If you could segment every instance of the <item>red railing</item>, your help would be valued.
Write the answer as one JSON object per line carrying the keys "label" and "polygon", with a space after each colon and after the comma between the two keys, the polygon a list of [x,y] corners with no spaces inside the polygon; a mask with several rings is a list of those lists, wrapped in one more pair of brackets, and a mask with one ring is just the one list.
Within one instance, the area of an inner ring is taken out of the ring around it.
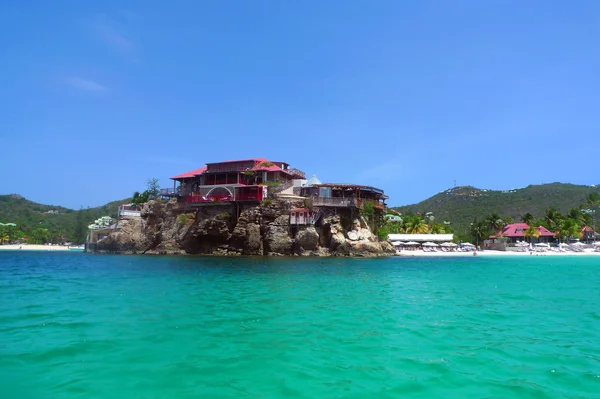
{"label": "red railing", "polygon": [[263,198],[262,191],[257,191],[259,192],[244,193],[240,193],[236,194],[236,196],[235,200],[238,201],[262,201]]}
{"label": "red railing", "polygon": [[200,203],[223,202],[228,202],[233,200],[232,196],[229,195],[225,196],[207,196],[209,197],[198,195],[190,195],[192,196],[187,196],[185,200],[187,204],[188,203]]}

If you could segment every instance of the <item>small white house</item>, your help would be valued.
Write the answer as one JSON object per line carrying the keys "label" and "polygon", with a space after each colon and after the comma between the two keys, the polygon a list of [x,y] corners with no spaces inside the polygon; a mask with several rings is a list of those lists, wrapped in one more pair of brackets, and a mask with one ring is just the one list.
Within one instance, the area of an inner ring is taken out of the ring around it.
{"label": "small white house", "polygon": [[318,217],[318,213],[315,212],[307,208],[295,208],[290,211],[290,225],[311,225],[315,223]]}

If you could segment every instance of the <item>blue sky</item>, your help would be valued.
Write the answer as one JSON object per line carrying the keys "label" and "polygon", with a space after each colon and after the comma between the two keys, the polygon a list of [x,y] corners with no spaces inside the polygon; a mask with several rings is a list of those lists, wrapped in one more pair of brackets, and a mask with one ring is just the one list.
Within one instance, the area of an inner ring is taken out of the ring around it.
{"label": "blue sky", "polygon": [[37,1],[0,3],[0,90],[0,193],[18,193],[34,201],[77,208],[100,205],[144,189],[146,179],[156,177],[169,188],[169,177],[219,160],[258,157],[284,161],[324,181],[369,184],[385,189],[391,206],[417,202],[456,184],[501,189],[558,181],[582,184],[597,184],[600,113],[600,2],[496,1],[223,1]]}

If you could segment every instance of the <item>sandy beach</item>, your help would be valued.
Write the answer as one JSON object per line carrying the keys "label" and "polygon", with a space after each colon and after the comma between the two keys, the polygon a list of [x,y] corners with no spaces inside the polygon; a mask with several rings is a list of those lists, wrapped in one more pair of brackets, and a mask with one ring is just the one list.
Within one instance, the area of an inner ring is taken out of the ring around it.
{"label": "sandy beach", "polygon": [[17,250],[28,251],[70,251],[70,246],[52,245],[53,246],[46,245],[24,244],[12,244],[10,245],[0,245],[0,251],[5,250],[9,250],[13,251]]}
{"label": "sandy beach", "polygon": [[[477,256],[546,256],[600,256],[600,252],[593,252],[593,250],[588,250],[584,252],[575,252],[571,251],[563,252],[555,252],[551,251],[543,252],[534,252],[531,254],[528,252],[514,252],[504,251],[486,250],[484,251],[477,251]],[[418,257],[459,257],[474,256],[472,252],[425,252],[421,250],[410,250],[408,251],[401,251],[395,256]]]}

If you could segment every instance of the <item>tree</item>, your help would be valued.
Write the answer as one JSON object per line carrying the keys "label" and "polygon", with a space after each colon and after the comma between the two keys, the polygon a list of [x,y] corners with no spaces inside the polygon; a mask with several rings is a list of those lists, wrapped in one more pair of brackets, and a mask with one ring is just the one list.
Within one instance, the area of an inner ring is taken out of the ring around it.
{"label": "tree", "polygon": [[581,210],[580,208],[574,207],[568,211],[567,216],[568,218],[573,220],[576,223],[580,225],[580,226],[584,224],[584,215]]}
{"label": "tree", "polygon": [[529,242],[531,243],[531,239],[534,238],[536,239],[539,238],[540,234],[540,232],[536,226],[530,226],[529,228],[525,230],[524,234],[525,238],[529,238]]}
{"label": "tree", "polygon": [[502,229],[505,225],[504,221],[498,214],[494,213],[489,215],[488,215],[485,221],[487,223],[487,227],[491,230],[496,231],[496,232],[502,230]]}
{"label": "tree", "polygon": [[561,214],[556,208],[551,208],[546,211],[545,216],[545,227],[549,229],[551,231],[557,231],[564,217]]}
{"label": "tree", "polygon": [[569,218],[565,218],[561,223],[559,227],[559,234],[558,232],[559,237],[565,240],[571,237],[579,236],[581,226],[575,221]]}
{"label": "tree", "polygon": [[531,225],[534,221],[534,217],[531,213],[527,212],[521,217],[521,221],[526,224]]}
{"label": "tree", "polygon": [[596,192],[593,192],[589,194],[586,201],[587,205],[591,206],[600,205],[600,193]]}
{"label": "tree", "polygon": [[502,216],[502,219],[504,223],[505,226],[509,224],[512,224],[513,222],[513,221],[512,217],[508,216],[504,216],[503,218]]}
{"label": "tree", "polygon": [[423,234],[428,232],[429,227],[425,221],[418,215],[412,215],[406,217],[404,223],[404,228],[407,234]]}
{"label": "tree", "polygon": [[361,215],[365,216],[370,224],[369,228],[373,229],[373,217],[375,213],[375,209],[373,203],[369,202],[365,202],[363,205],[362,209],[360,211]]}
{"label": "tree", "polygon": [[486,219],[478,221],[476,217],[470,225],[470,234],[473,239],[476,243],[477,246],[479,243],[484,241],[490,235],[490,231],[488,223]]}
{"label": "tree", "polygon": [[30,243],[37,244],[45,244],[49,242],[50,238],[50,236],[48,230],[44,228],[36,228],[30,233],[28,242]]}
{"label": "tree", "polygon": [[76,221],[75,228],[73,233],[73,237],[72,237],[74,242],[79,244],[84,242],[86,235],[86,227],[84,219],[84,211],[82,206],[76,216]]}
{"label": "tree", "polygon": [[132,203],[137,204],[142,204],[148,201],[150,196],[148,192],[149,191],[145,191],[141,194],[137,191],[133,193],[132,202]]}
{"label": "tree", "polygon": [[160,193],[159,179],[155,178],[152,178],[147,180],[147,189],[148,190],[144,191],[148,193],[148,199],[157,199]]}

